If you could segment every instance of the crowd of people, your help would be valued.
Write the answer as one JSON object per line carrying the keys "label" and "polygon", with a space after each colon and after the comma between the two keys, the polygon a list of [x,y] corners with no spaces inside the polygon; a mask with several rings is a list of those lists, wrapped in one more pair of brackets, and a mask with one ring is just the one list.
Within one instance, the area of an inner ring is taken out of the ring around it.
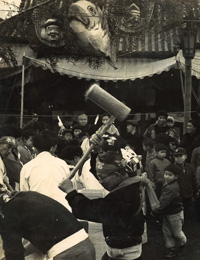
{"label": "crowd of people", "polygon": [[[144,236],[149,219],[162,226],[165,250],[164,257],[169,258],[183,254],[187,239],[182,229],[184,222],[188,220],[193,199],[196,201],[197,216],[200,221],[199,185],[200,181],[200,142],[199,119],[192,119],[187,124],[187,133],[180,135],[175,126],[175,119],[163,110],[156,112],[156,121],[146,127],[145,132],[141,133],[140,123],[134,118],[125,120],[125,129],[119,125],[111,124],[103,136],[99,134],[110,118],[109,114],[102,114],[100,125],[89,123],[87,114],[80,114],[75,123],[63,122],[59,118],[57,131],[40,120],[37,115],[21,129],[15,125],[0,125],[0,232],[3,242],[6,260],[24,260],[25,255],[28,259],[70,259],[95,260],[95,249],[88,236],[84,221],[101,222],[105,239],[106,251],[101,260],[124,259],[142,259],[142,244],[146,242]],[[104,198],[90,199],[78,191],[85,189],[100,190],[104,193]],[[87,151],[92,143],[94,148],[81,164],[74,176],[70,177],[71,172]]]}

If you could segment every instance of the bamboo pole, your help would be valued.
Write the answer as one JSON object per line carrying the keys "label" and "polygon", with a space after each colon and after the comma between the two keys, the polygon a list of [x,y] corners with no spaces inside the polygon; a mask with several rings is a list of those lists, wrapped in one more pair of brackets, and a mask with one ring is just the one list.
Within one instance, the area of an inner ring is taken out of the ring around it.
{"label": "bamboo pole", "polygon": [[24,105],[24,75],[25,69],[24,60],[25,54],[24,52],[22,59],[22,76],[21,91],[21,103],[20,118],[20,128],[23,128],[23,121]]}

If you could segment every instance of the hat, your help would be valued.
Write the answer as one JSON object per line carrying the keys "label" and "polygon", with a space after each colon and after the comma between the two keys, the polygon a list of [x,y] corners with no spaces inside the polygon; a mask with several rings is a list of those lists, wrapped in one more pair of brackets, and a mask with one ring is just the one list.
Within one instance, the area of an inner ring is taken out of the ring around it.
{"label": "hat", "polygon": [[118,166],[113,164],[109,164],[98,161],[96,164],[96,170],[98,175],[104,175],[106,178],[106,176],[119,170],[121,167]]}
{"label": "hat", "polygon": [[174,117],[170,116],[167,117],[167,122],[173,122],[174,124],[175,120]]}
{"label": "hat", "polygon": [[54,25],[61,26],[61,24],[59,20],[55,18],[51,18],[49,19],[44,23],[44,27],[46,27],[50,25]]}
{"label": "hat", "polygon": [[5,136],[1,138],[0,139],[0,143],[5,144],[7,144],[11,146],[12,147],[16,147],[16,141],[14,137],[10,136]]}
{"label": "hat", "polygon": [[167,120],[168,115],[166,111],[164,110],[159,110],[156,114],[156,116],[157,120],[159,116],[164,116]]}
{"label": "hat", "polygon": [[181,147],[180,147],[178,148],[177,148],[173,154],[174,156],[181,155],[186,155],[187,154],[185,149]]}
{"label": "hat", "polygon": [[139,123],[135,120],[127,120],[127,122],[126,120],[127,124],[131,124],[133,126],[139,126]]}
{"label": "hat", "polygon": [[178,175],[177,176],[181,174],[181,170],[180,169],[177,165],[171,164],[170,164],[165,168],[165,172],[166,171],[172,172],[174,175]]}
{"label": "hat", "polygon": [[155,151],[157,152],[163,150],[167,150],[167,147],[162,143],[156,143],[155,146]]}

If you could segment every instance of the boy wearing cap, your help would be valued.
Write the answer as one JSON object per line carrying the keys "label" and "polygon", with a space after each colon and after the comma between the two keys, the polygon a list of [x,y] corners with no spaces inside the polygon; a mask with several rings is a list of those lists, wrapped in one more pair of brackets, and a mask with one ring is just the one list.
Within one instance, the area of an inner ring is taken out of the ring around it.
{"label": "boy wearing cap", "polygon": [[174,155],[175,165],[176,165],[180,168],[181,172],[180,176],[179,177],[178,182],[180,189],[180,193],[182,200],[184,208],[185,219],[187,219],[191,205],[192,199],[193,197],[197,198],[199,195],[199,189],[197,179],[195,172],[195,171],[192,165],[186,162],[187,156],[186,150],[184,148],[180,147],[175,150]]}
{"label": "boy wearing cap", "polygon": [[59,187],[62,190],[67,193],[66,198],[72,208],[72,212],[77,218],[95,222],[102,223],[104,236],[106,243],[107,251],[103,257],[102,260],[119,259],[141,259],[142,243],[142,235],[144,231],[144,217],[141,206],[141,200],[140,183],[141,177],[138,176],[130,178],[126,170],[122,165],[122,156],[120,153],[113,151],[108,151],[105,156],[98,160],[97,165],[97,175],[102,186],[111,192],[103,198],[95,199],[91,200],[74,190],[72,182],[68,179],[64,180]]}
{"label": "boy wearing cap", "polygon": [[171,163],[170,162],[167,158],[166,160],[167,147],[163,144],[161,143],[157,143],[155,146],[156,158],[152,159],[149,163],[149,171],[147,172],[148,176],[148,177],[155,185],[155,191],[158,198],[160,197],[161,193],[162,186],[164,182],[164,173],[166,166],[167,166]]}
{"label": "boy wearing cap", "polygon": [[[182,230],[184,218],[183,210],[183,206],[181,200],[180,193],[180,189],[177,180],[181,173],[179,167],[175,165],[171,164],[165,168],[164,177],[164,182],[159,203],[153,212],[163,214],[163,219],[162,228],[164,237],[164,241],[166,250],[165,258],[171,258],[177,255],[183,255],[184,248],[187,240],[185,235]],[[176,253],[175,248],[176,244],[178,244],[178,250]]]}

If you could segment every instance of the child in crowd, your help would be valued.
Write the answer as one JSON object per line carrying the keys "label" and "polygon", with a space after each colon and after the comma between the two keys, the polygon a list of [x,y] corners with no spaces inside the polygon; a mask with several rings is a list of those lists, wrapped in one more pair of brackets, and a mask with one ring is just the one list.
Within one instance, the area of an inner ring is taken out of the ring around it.
{"label": "child in crowd", "polygon": [[[183,254],[185,246],[187,240],[185,235],[182,230],[184,218],[183,210],[183,206],[181,200],[180,193],[180,189],[177,180],[180,174],[180,169],[177,165],[170,164],[165,168],[164,177],[164,182],[158,206],[154,210],[155,213],[163,213],[163,220],[162,227],[164,238],[165,247],[167,250],[164,258],[172,258],[177,255],[181,256]],[[176,244],[178,244],[178,249],[176,253],[175,249]]]}
{"label": "child in crowd", "polygon": [[195,171],[191,164],[187,163],[186,162],[187,156],[186,151],[184,148],[180,147],[175,150],[174,155],[175,165],[179,166],[181,173],[179,177],[178,182],[180,189],[180,193],[184,208],[185,220],[186,218],[187,220],[190,209],[193,196],[195,197],[195,198],[199,196],[199,190],[197,180],[195,173]]}
{"label": "child in crowd", "polygon": [[[108,133],[110,135],[115,135],[119,136],[120,135],[118,130],[115,126],[114,124],[110,124],[112,125],[107,129],[106,133]],[[97,133],[99,133],[105,125],[106,124],[107,124],[111,116],[108,114],[103,114],[102,117],[102,125],[97,131]]]}
{"label": "child in crowd", "polygon": [[165,145],[161,143],[157,143],[155,146],[156,158],[152,159],[149,164],[148,178],[155,184],[155,191],[158,198],[160,197],[163,183],[164,183],[164,173],[166,166],[167,166],[171,163],[170,162],[169,160],[164,157],[166,157],[167,149]]}
{"label": "child in crowd", "polygon": [[172,137],[176,139],[178,141],[180,141],[180,138],[174,126],[175,122],[175,120],[172,116],[168,116],[166,122],[167,128],[168,126],[167,134]]}
{"label": "child in crowd", "polygon": [[69,129],[64,129],[62,133],[62,139],[66,141],[67,143],[71,141],[73,139],[73,135],[71,130]]}
{"label": "child in crowd", "polygon": [[79,135],[82,131],[83,133],[81,126],[77,124],[73,126],[73,134],[75,140],[76,138],[79,142]]}
{"label": "child in crowd", "polygon": [[155,142],[151,139],[152,138],[147,137],[145,138],[144,138],[142,142],[143,148],[143,149],[146,153],[146,156],[144,164],[144,169],[147,173],[149,170],[149,165],[150,161],[156,157],[155,147],[154,149]]}
{"label": "child in crowd", "polygon": [[161,110],[156,113],[156,122],[155,124],[151,124],[145,131],[143,135],[143,137],[149,137],[158,142],[157,139],[160,134],[166,134],[167,130],[168,130],[168,126],[166,125],[166,121],[168,116],[167,112],[163,110]]}
{"label": "child in crowd", "polygon": [[168,158],[172,164],[173,162],[174,164],[174,156],[173,156],[175,151],[179,146],[179,142],[174,138],[170,136],[169,135],[168,150]]}

